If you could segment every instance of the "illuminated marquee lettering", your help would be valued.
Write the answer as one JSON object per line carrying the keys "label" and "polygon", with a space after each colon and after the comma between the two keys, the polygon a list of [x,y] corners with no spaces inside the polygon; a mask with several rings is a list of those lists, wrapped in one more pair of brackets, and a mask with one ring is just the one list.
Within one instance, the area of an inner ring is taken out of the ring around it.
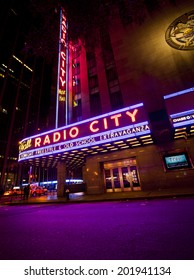
{"label": "illuminated marquee lettering", "polygon": [[104,125],[104,129],[107,129],[108,127],[107,123],[107,119],[105,117],[103,120]]}
{"label": "illuminated marquee lettering", "polygon": [[66,98],[66,67],[67,61],[66,57],[67,43],[66,44],[67,38],[67,20],[63,10],[62,9],[62,13],[61,30],[61,34],[60,43],[61,43],[59,55],[59,78],[58,76],[59,84],[58,93],[60,102],[65,102]]}
{"label": "illuminated marquee lettering", "polygon": [[61,151],[67,150],[78,147],[79,148],[83,146],[92,145],[105,141],[113,141],[114,138],[119,138],[123,139],[128,137],[132,137],[133,134],[137,134],[141,135],[146,134],[150,132],[148,124],[145,120],[146,116],[143,109],[143,104],[141,103],[139,104],[99,116],[95,118],[84,120],[78,123],[70,125],[57,129],[49,131],[46,133],[40,134],[24,140],[20,142],[19,154],[21,155],[20,159],[25,158],[24,154],[29,154],[25,152],[33,151],[34,156],[39,155],[53,153],[57,151]]}
{"label": "illuminated marquee lettering", "polygon": [[119,118],[123,115],[120,114],[115,115],[111,116],[111,119],[115,120],[115,126],[118,127],[119,125]]}
{"label": "illuminated marquee lettering", "polygon": [[71,138],[73,138],[77,137],[79,133],[79,129],[77,127],[73,127],[72,129],[71,127],[69,134]]}
{"label": "illuminated marquee lettering", "polygon": [[127,135],[143,132],[147,131],[149,130],[149,126],[147,125],[141,125],[143,126],[133,127],[135,128],[130,128],[123,130],[115,132],[104,134],[100,136],[100,139],[101,141],[113,138],[121,137]]}
{"label": "illuminated marquee lettering", "polygon": [[59,132],[55,132],[53,135],[53,142],[55,143],[59,141],[61,137],[61,134]]}
{"label": "illuminated marquee lettering", "polygon": [[93,132],[94,133],[99,131],[99,128],[94,128],[94,126],[93,128],[94,124],[98,124],[100,122],[98,121],[93,121],[90,125],[89,127],[91,132]]}
{"label": "illuminated marquee lettering", "polygon": [[60,89],[64,88],[66,83],[66,75],[65,77],[66,73],[66,56],[65,52],[61,52],[61,60],[60,75],[60,82],[61,80],[60,87],[61,85]]}
{"label": "illuminated marquee lettering", "polygon": [[[89,127],[91,132],[94,133],[98,132],[100,130],[98,126],[99,122],[98,120],[94,120],[90,125]],[[110,119],[114,121],[114,123],[115,127],[119,127],[120,126],[120,122],[119,121],[122,116],[121,112],[120,114],[117,114],[110,117]],[[128,111],[127,110],[126,115],[130,117],[131,122],[135,122],[136,121],[135,117],[138,111],[138,109],[135,109],[132,113]],[[104,129],[108,129],[109,128],[108,126],[108,122],[107,118],[103,118],[103,127]]]}
{"label": "illuminated marquee lettering", "polygon": [[46,135],[46,137],[44,139],[43,145],[50,144],[51,143],[50,139],[48,135]]}
{"label": "illuminated marquee lettering", "polygon": [[[136,121],[136,117],[139,109],[135,109],[132,111],[127,110],[126,112],[115,114],[104,118],[98,119],[88,123],[88,128],[89,132],[87,133],[93,133],[91,134],[99,133],[105,130],[109,129],[113,129],[121,126],[122,120],[126,118],[125,116],[129,117],[127,123],[133,123]],[[59,131],[39,137],[35,138],[34,143],[34,148],[61,142],[61,141],[70,140],[82,136],[80,134],[82,129],[77,126],[73,126],[73,127]]]}
{"label": "illuminated marquee lettering", "polygon": [[[85,147],[102,144],[103,143],[110,143],[111,141],[115,141],[116,137],[118,139],[125,139],[136,136],[136,137],[150,133],[150,129],[148,123],[144,122],[140,125],[135,126],[131,125],[130,126],[123,128],[118,128],[112,131],[107,131],[103,133],[94,135],[95,136],[89,136],[78,140],[74,139],[68,142],[61,143],[52,145],[53,146],[45,147],[41,147],[28,152],[24,152],[19,155],[19,161],[27,158],[31,158],[33,157],[46,155],[53,154],[60,152],[61,153],[65,151],[70,151],[73,149],[79,149],[83,147]],[[47,138],[48,134],[44,137]]]}
{"label": "illuminated marquee lettering", "polygon": [[29,140],[21,142],[19,146],[19,151],[21,152],[31,147],[32,143],[32,141],[30,138]]}
{"label": "illuminated marquee lettering", "polygon": [[37,138],[35,138],[35,147],[40,147],[41,142],[41,138],[39,137]]}
{"label": "illuminated marquee lettering", "polygon": [[188,120],[194,119],[194,115],[185,115],[187,116],[178,117],[180,118],[175,118],[171,121],[173,121],[173,123],[180,122]]}
{"label": "illuminated marquee lettering", "polygon": [[128,111],[125,113],[130,117],[131,117],[132,122],[135,122],[136,121],[135,117],[138,111],[139,110],[135,109],[132,114]]}
{"label": "illuminated marquee lettering", "polygon": [[66,22],[66,18],[64,14],[62,14],[62,28],[61,26],[62,30],[61,43],[65,45],[66,45],[66,35],[67,29]]}

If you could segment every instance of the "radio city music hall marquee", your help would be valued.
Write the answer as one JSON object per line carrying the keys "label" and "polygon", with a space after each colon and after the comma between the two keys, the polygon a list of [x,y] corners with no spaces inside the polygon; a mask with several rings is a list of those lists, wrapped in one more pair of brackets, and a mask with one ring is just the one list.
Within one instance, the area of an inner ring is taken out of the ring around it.
{"label": "radio city music hall marquee", "polygon": [[143,103],[142,103],[132,106],[96,117],[53,130],[21,140],[19,147],[19,161],[58,153],[62,153],[64,152],[105,143],[109,143],[116,140],[125,139],[132,137],[138,137],[142,135],[149,134],[150,130],[146,115],[144,110]]}

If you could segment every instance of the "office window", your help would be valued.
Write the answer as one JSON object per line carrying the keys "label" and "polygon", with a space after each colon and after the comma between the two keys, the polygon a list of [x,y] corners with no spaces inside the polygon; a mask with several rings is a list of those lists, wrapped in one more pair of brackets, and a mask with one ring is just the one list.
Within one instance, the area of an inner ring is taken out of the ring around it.
{"label": "office window", "polygon": [[98,78],[96,74],[95,76],[93,76],[89,77],[89,88],[91,89],[97,87],[98,87]]}
{"label": "office window", "polygon": [[100,96],[99,92],[91,95],[90,96],[90,104],[91,116],[96,116],[101,114],[101,107]]}
{"label": "office window", "polygon": [[78,99],[74,98],[73,103],[73,122],[81,121],[82,119],[82,104],[81,99]]}
{"label": "office window", "polygon": [[120,91],[116,91],[118,92],[114,92],[110,94],[110,99],[112,110],[116,110],[122,108],[123,106],[122,95]]}
{"label": "office window", "polygon": [[94,52],[87,52],[86,57],[87,61],[87,65],[88,69],[95,68],[96,68],[96,60]]}
{"label": "office window", "polygon": [[78,62],[73,62],[72,69],[72,73],[73,75],[77,75],[80,74],[80,63]]}
{"label": "office window", "polygon": [[74,42],[74,44],[72,48],[72,55],[73,59],[75,59],[79,57],[81,52],[81,46],[78,41],[76,42]]}
{"label": "office window", "polygon": [[88,75],[89,77],[92,76],[96,75],[97,71],[96,66],[95,67],[89,68],[88,71]]}
{"label": "office window", "polygon": [[78,77],[73,76],[73,95],[74,95],[81,92],[81,88],[80,79],[76,78]]}
{"label": "office window", "polygon": [[110,81],[117,80],[117,76],[118,78],[117,73],[115,67],[113,68],[107,69],[106,72],[107,76],[107,80]]}

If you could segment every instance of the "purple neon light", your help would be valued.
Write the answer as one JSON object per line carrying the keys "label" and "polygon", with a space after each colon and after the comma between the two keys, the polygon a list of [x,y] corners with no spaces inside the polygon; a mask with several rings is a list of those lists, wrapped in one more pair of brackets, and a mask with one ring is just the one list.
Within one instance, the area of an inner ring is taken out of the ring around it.
{"label": "purple neon light", "polygon": [[167,99],[180,95],[185,94],[190,92],[194,92],[194,88],[191,88],[177,92],[166,95],[162,98]]}
{"label": "purple neon light", "polygon": [[[173,127],[177,127],[193,124],[194,122],[194,109],[192,110],[184,111],[182,112],[170,115],[171,118],[173,122]],[[176,119],[177,117],[177,121],[175,121]],[[181,120],[182,119],[184,120]]]}
{"label": "purple neon light", "polygon": [[185,116],[189,114],[194,114],[194,109],[186,111],[185,111],[178,113],[176,113],[169,116],[172,118],[177,118],[175,117]]}
{"label": "purple neon light", "polygon": [[178,122],[173,124],[173,127],[178,127],[192,124],[194,123],[194,118],[193,120],[183,121],[178,123]]}

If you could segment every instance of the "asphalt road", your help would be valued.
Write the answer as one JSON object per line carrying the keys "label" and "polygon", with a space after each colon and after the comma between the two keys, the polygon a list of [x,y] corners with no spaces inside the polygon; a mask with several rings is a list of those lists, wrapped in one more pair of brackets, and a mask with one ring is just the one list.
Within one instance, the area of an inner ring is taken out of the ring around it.
{"label": "asphalt road", "polygon": [[26,205],[12,206],[0,205],[0,260],[98,260],[189,260],[194,259],[194,197],[188,197],[186,198],[175,198],[148,200],[80,203]]}

